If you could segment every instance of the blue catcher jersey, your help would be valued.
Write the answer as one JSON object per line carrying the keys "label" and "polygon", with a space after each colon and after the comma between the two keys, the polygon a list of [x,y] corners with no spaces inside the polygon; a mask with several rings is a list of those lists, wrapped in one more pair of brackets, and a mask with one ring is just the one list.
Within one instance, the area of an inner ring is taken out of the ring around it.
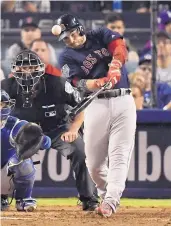
{"label": "blue catcher jersey", "polygon": [[[85,44],[81,47],[77,49],[66,47],[59,57],[59,61],[60,67],[62,71],[63,76],[70,80],[74,78],[85,79],[95,79],[105,77],[107,74],[112,57],[108,50],[108,45],[111,41],[123,37],[119,33],[115,32],[103,27],[99,29],[90,31],[86,35],[87,39]],[[121,70],[121,79],[119,83],[113,88],[129,88],[129,83],[126,70],[124,64]]]}

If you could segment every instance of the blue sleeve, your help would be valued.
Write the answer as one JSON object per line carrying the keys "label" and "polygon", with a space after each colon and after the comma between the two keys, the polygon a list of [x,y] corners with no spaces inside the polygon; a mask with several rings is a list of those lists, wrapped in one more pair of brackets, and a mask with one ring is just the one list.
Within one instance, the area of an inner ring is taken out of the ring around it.
{"label": "blue sleeve", "polygon": [[51,146],[51,141],[50,137],[44,135],[44,136],[41,148],[41,149],[45,150],[43,149],[49,149]]}
{"label": "blue sleeve", "polygon": [[59,66],[61,70],[62,74],[62,76],[71,82],[71,81],[74,77],[78,77],[83,73],[80,68],[80,67],[75,66],[77,65],[77,61],[75,64],[69,55],[67,55],[67,52],[62,52],[59,56],[58,63],[59,61]]}
{"label": "blue sleeve", "polygon": [[124,37],[122,36],[117,32],[114,32],[109,29],[105,27],[102,27],[96,30],[93,30],[88,33],[88,35],[96,37],[96,38],[106,45],[108,45],[111,41],[122,38]]}
{"label": "blue sleeve", "polygon": [[158,92],[158,96],[159,108],[162,108],[166,105],[171,101],[171,87],[166,83],[159,83],[157,84]]}
{"label": "blue sleeve", "polygon": [[26,125],[28,122],[29,121],[21,120],[18,119],[15,124],[11,131],[11,135],[10,135],[12,139],[14,139],[22,126]]}

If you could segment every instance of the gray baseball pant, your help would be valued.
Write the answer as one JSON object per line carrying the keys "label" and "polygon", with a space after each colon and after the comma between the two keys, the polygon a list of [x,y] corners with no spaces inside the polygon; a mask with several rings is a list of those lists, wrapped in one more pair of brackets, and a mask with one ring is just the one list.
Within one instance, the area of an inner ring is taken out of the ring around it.
{"label": "gray baseball pant", "polygon": [[136,126],[136,109],[134,101],[132,95],[127,95],[114,98],[106,99],[99,99],[97,98],[85,109],[84,131],[85,148],[86,160],[86,164],[89,172],[92,179],[95,183],[98,190],[98,195],[105,201],[110,204],[114,211],[116,211],[116,207],[119,205],[122,194],[125,188],[125,184],[129,168],[131,156],[134,146]]}

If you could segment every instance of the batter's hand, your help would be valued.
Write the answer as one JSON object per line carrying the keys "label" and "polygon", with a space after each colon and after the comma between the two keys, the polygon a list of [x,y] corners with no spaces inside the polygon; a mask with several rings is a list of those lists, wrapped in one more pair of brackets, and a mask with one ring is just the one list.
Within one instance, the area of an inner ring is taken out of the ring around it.
{"label": "batter's hand", "polygon": [[70,130],[66,132],[61,135],[61,139],[65,142],[69,142],[70,143],[74,141],[78,138],[78,131],[72,130]]}
{"label": "batter's hand", "polygon": [[96,79],[95,83],[97,87],[97,88],[101,88],[103,86],[109,81],[109,78],[105,77],[97,79]]}
{"label": "batter's hand", "polygon": [[[99,89],[103,86],[110,81],[110,78],[104,77],[102,78],[89,80],[88,79],[86,85],[88,90],[89,89],[91,91],[97,91],[95,90]],[[112,86],[111,84],[109,88],[105,88],[107,89],[111,89],[112,87]]]}

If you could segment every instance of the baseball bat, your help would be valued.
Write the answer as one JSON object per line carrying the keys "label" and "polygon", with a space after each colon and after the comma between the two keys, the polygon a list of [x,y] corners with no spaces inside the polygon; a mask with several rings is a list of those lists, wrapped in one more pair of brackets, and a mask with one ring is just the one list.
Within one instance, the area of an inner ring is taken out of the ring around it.
{"label": "baseball bat", "polygon": [[110,81],[108,82],[104,85],[97,91],[93,93],[85,98],[76,106],[70,111],[69,116],[72,119],[86,108],[96,97],[110,85]]}

